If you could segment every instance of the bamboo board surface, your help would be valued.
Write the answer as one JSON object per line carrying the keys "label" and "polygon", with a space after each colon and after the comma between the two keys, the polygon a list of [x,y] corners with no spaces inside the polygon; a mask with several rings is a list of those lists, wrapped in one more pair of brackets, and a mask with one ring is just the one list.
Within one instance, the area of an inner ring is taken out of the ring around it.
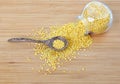
{"label": "bamboo board surface", "polygon": [[[18,44],[16,43],[8,43],[7,40],[12,37],[21,37],[25,36],[34,30],[35,30],[43,26],[47,27],[50,25],[61,25],[66,23],[73,22],[76,20],[76,16],[78,16],[81,12],[86,3],[90,1],[91,0],[0,0],[0,84],[120,84],[120,27],[120,0],[100,0],[102,1],[109,5],[113,12],[114,18],[114,20],[112,28],[106,33],[101,35],[95,36],[93,36],[94,41],[91,47],[86,51],[82,53],[81,54],[78,58],[73,60],[69,63],[67,63],[62,67],[52,74],[48,75],[45,75],[38,73],[37,68],[40,66],[39,61],[35,56],[34,58],[34,53],[31,44],[23,43]],[[60,71],[64,68],[71,71],[73,72],[70,72],[64,73]],[[33,59],[33,61],[31,62],[26,62],[26,61],[27,56]],[[31,69],[34,65],[35,69],[33,72]],[[84,69],[86,70],[82,70],[82,67],[86,68]]]}

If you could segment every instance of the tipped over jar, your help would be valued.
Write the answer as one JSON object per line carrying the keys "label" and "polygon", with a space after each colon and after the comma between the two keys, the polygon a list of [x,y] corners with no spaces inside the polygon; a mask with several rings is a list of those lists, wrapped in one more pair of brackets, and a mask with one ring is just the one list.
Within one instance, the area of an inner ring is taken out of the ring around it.
{"label": "tipped over jar", "polygon": [[79,21],[80,19],[83,23],[86,31],[86,34],[92,33],[93,34],[100,34],[105,32],[111,27],[113,19],[113,17],[112,13],[110,9],[106,4],[96,1],[91,1],[93,2],[89,2],[85,7],[83,10],[82,14],[79,16],[78,15]]}

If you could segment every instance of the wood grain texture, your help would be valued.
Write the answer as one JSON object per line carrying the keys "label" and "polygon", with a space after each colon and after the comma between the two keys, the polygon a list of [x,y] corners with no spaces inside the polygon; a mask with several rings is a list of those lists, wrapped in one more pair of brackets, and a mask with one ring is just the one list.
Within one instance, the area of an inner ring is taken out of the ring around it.
{"label": "wood grain texture", "polygon": [[[61,25],[69,22],[73,22],[76,20],[76,16],[78,16],[87,2],[92,1],[90,0],[0,0],[0,84],[120,84],[120,30],[120,0],[101,0],[109,5],[113,12],[114,18],[114,20],[112,28],[106,33],[101,35],[95,36],[93,36],[94,42],[90,48],[86,51],[82,53],[81,54],[78,58],[66,64],[62,67],[58,69],[55,73],[48,75],[43,75],[37,72],[37,67],[39,67],[40,66],[39,61],[35,56],[34,58],[33,50],[31,44],[21,43],[20,44],[14,43],[8,43],[7,40],[12,37],[22,37],[32,32],[33,28],[35,30],[43,26],[47,27],[51,25]],[[59,70],[65,68],[72,71],[73,72],[70,72],[64,73]],[[30,63],[26,62],[26,57],[30,57],[34,60]],[[77,72],[79,71],[76,71],[81,69],[81,67],[85,67],[85,71],[83,71]],[[36,71],[32,71],[30,67],[36,67]]]}

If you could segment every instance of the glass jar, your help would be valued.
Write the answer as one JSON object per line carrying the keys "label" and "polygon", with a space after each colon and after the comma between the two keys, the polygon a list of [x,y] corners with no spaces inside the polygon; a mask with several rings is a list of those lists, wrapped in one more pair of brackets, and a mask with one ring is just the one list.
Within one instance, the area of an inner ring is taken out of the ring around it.
{"label": "glass jar", "polygon": [[101,2],[95,1],[91,1],[93,2],[89,2],[85,7],[83,10],[82,14],[79,16],[78,15],[79,21],[80,19],[83,23],[86,30],[86,34],[92,33],[95,34],[100,34],[106,32],[111,26],[113,21],[113,17],[112,12],[109,7],[105,4]]}

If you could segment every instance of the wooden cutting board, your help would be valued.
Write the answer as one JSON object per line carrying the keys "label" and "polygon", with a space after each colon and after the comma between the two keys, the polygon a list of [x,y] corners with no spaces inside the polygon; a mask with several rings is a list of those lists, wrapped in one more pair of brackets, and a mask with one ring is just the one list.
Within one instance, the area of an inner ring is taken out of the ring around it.
{"label": "wooden cutting board", "polygon": [[[106,33],[101,35],[95,36],[93,36],[94,41],[91,47],[85,51],[81,53],[79,57],[75,59],[70,62],[65,64],[55,72],[51,74],[47,75],[42,74],[38,72],[39,66],[40,68],[40,63],[38,58],[34,56],[33,47],[33,45],[28,43],[8,43],[7,40],[12,37],[24,37],[30,34],[34,30],[40,29],[42,26],[47,27],[51,25],[61,25],[67,23],[76,21],[77,17],[81,12],[86,3],[87,3],[92,0],[0,0],[0,84],[55,84],[108,84],[120,84],[120,0],[99,0],[104,2],[109,5],[113,12],[114,18],[114,20],[112,28]],[[28,58],[32,59],[32,61],[27,63],[26,59]],[[66,72],[62,72],[65,68]],[[32,67],[34,67],[34,70],[32,70]]]}

